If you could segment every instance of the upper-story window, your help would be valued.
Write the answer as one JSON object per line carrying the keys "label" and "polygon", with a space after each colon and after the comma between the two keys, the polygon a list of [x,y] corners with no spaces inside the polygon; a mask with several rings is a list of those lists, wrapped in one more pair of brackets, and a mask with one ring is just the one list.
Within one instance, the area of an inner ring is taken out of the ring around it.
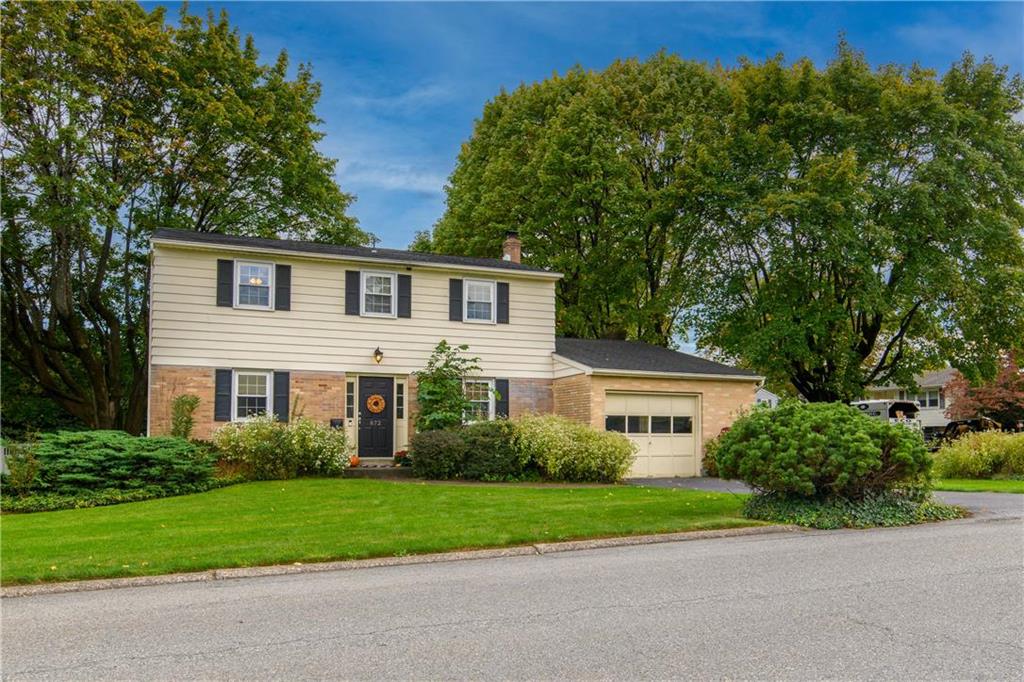
{"label": "upper-story window", "polygon": [[272,280],[274,269],[273,264],[255,262],[235,261],[235,306],[242,307],[272,309]]}
{"label": "upper-story window", "polygon": [[361,314],[371,316],[396,317],[395,295],[397,290],[395,273],[371,272],[362,272],[362,288]]}
{"label": "upper-story window", "polygon": [[463,320],[470,322],[495,323],[496,295],[496,283],[492,281],[467,279],[463,282],[465,287],[464,300],[464,311]]}
{"label": "upper-story window", "polygon": [[916,393],[910,393],[901,390],[899,393],[899,399],[915,402],[922,408],[937,408],[944,409],[946,405],[944,391],[936,388]]}

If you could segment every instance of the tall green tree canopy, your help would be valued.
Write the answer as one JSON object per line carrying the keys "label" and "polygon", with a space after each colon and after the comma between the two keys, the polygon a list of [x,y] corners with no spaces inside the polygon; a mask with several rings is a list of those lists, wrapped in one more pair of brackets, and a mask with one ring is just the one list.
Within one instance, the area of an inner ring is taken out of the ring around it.
{"label": "tall green tree canopy", "polygon": [[700,259],[701,237],[709,228],[707,176],[701,158],[705,146],[721,136],[729,94],[720,77],[700,66],[662,53],[645,62],[619,61],[600,74],[579,69],[499,96],[488,103],[470,141],[464,145],[448,189],[447,211],[434,230],[433,248],[444,252],[495,257],[506,230],[518,230],[531,263],[565,273],[558,287],[558,327],[563,334],[588,337],[627,336],[665,345],[669,342],[683,304],[691,302],[690,270]]}
{"label": "tall green tree canopy", "polygon": [[261,64],[251,39],[241,40],[224,15],[204,21],[183,11],[178,26],[167,25],[162,8],[147,12],[134,3],[81,2],[67,3],[9,2],[2,13],[3,159],[2,311],[4,331],[3,360],[34,381],[61,406],[88,426],[139,431],[143,427],[146,402],[146,335],[148,324],[148,236],[158,226],[271,237],[288,236],[345,244],[363,243],[366,236],[345,212],[351,200],[333,180],[334,163],[315,149],[321,137],[314,108],[321,90],[306,65],[292,79],[283,52],[271,66]]}
{"label": "tall green tree canopy", "polygon": [[886,66],[873,71],[860,54],[841,44],[837,57],[823,70],[804,59],[788,67],[778,58],[759,64],[745,62],[728,76],[732,105],[725,136],[715,150],[714,165],[720,169],[719,204],[714,226],[715,262],[702,281],[701,305],[692,316],[702,343],[740,358],[770,375],[785,377],[809,400],[846,400],[859,396],[867,384],[895,382],[909,387],[918,371],[950,361],[971,373],[992,373],[1002,351],[1024,341],[1024,127],[1013,119],[1021,111],[1024,82],[991,63],[966,56],[942,77],[919,67]]}
{"label": "tall green tree canopy", "polygon": [[1013,119],[1022,109],[1023,82],[992,63],[966,56],[943,76],[915,66],[872,69],[858,53],[841,43],[836,58],[823,69],[804,59],[787,66],[781,57],[732,69],[708,68],[661,53],[644,62],[618,62],[602,73],[575,71],[498,96],[486,106],[449,182],[447,211],[434,230],[429,247],[454,254],[493,255],[503,230],[518,229],[529,261],[567,273],[559,288],[559,332],[577,337],[617,334],[668,345],[679,332],[694,330],[701,345],[795,386],[811,400],[851,399],[868,384],[895,381],[909,386],[916,371],[948,360],[969,372],[991,373],[1000,350],[1024,343],[1024,127]]}

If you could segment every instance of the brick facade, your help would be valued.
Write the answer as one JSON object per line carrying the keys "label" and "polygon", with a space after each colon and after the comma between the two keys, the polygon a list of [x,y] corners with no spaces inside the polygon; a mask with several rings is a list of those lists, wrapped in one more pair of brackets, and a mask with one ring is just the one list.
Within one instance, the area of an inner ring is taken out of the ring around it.
{"label": "brick facade", "polygon": [[550,413],[554,410],[554,403],[552,381],[547,379],[523,378],[511,378],[509,382],[509,417],[512,418],[527,414],[535,413],[539,414]]}
{"label": "brick facade", "polygon": [[290,376],[290,404],[292,412],[328,425],[331,419],[345,418],[345,387],[346,374],[338,372],[325,372],[291,371]]}
{"label": "brick facade", "polygon": [[177,396],[185,394],[193,394],[199,397],[200,401],[194,413],[195,426],[192,437],[203,440],[209,440],[218,423],[214,422],[215,369],[202,367],[153,365],[150,369],[149,435],[169,435],[171,429],[172,403]]}
{"label": "brick facade", "polygon": [[[168,435],[171,429],[172,403],[177,396],[184,394],[195,394],[201,399],[194,415],[195,425],[192,437],[203,440],[209,440],[216,429],[225,423],[214,421],[215,369],[206,367],[154,365],[151,369],[150,380],[150,435]],[[333,418],[344,417],[345,373],[291,371],[290,376],[290,411],[326,424]]]}
{"label": "brick facade", "polygon": [[573,376],[555,379],[553,383],[554,413],[578,421],[586,423],[591,423],[591,385],[590,376],[585,374],[579,374]]}

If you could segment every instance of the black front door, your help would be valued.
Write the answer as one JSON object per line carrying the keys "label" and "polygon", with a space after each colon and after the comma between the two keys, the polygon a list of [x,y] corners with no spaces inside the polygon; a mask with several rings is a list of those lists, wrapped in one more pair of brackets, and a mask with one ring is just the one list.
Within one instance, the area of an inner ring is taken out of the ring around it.
{"label": "black front door", "polygon": [[359,402],[358,453],[360,457],[393,457],[393,379],[384,377],[360,377],[358,381],[359,387]]}

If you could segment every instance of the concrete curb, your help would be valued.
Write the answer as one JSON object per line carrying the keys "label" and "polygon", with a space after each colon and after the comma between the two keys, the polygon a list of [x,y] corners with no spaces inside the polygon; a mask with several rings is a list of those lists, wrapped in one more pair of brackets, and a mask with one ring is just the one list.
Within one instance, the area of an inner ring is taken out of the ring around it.
{"label": "concrete curb", "polygon": [[6,598],[185,583],[191,583],[360,569],[523,556],[531,556],[615,547],[656,544],[707,539],[804,532],[808,529],[785,525],[773,525],[726,529],[628,536],[525,545],[511,547],[365,559],[218,569],[186,573],[9,586],[0,589],[0,597]]}

